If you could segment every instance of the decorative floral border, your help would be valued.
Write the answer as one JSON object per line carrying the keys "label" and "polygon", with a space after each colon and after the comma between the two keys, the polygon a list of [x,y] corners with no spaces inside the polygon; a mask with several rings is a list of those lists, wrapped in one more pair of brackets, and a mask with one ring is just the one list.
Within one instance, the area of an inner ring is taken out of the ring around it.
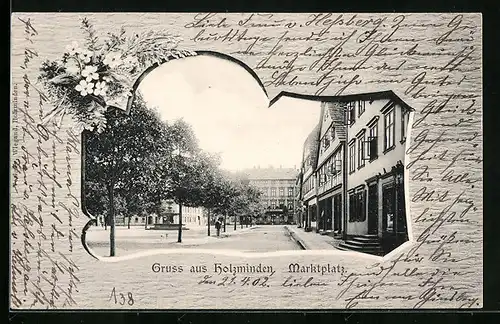
{"label": "decorative floral border", "polygon": [[196,52],[177,48],[182,39],[163,30],[146,32],[139,34],[127,35],[123,27],[119,33],[108,33],[104,40],[99,37],[90,22],[85,17],[81,22],[81,28],[85,35],[85,44],[81,45],[75,41],[66,46],[66,50],[60,60],[46,61],[42,63],[39,79],[44,85],[55,107],[43,118],[43,123],[55,122],[59,127],[65,115],[70,115],[75,120],[77,129],[95,130],[100,133],[106,128],[105,110],[109,107],[126,107],[129,98],[133,93],[132,85],[144,70],[154,65],[158,65],[171,60],[196,55]]}

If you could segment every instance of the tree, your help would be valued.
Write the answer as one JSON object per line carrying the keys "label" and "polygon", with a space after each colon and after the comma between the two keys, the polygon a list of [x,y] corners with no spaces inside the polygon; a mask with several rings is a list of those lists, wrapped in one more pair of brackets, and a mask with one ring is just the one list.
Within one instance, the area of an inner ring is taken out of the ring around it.
{"label": "tree", "polygon": [[179,206],[179,215],[178,242],[182,243],[182,206],[190,206],[197,207],[201,205],[202,201],[200,193],[200,178],[203,172],[201,165],[198,160],[200,153],[198,143],[191,126],[181,119],[168,126],[168,136],[172,139],[173,149],[168,162],[168,167],[164,174],[165,178],[169,180],[169,187],[167,196],[173,199]]}
{"label": "tree", "polygon": [[197,185],[196,187],[199,191],[200,205],[207,210],[207,235],[210,236],[210,221],[211,215],[215,208],[219,205],[224,193],[223,189],[225,180],[219,168],[221,160],[219,155],[209,154],[200,151],[197,161],[198,165],[197,169],[202,171],[204,171],[197,175]]}
{"label": "tree", "polygon": [[235,220],[234,227],[236,230],[236,219],[239,215],[241,223],[241,216],[252,215],[255,209],[260,208],[260,199],[261,191],[250,185],[250,182],[243,174],[227,173],[221,173],[221,179],[219,182],[219,186],[214,186],[215,207],[215,211],[224,215],[233,215]]}
{"label": "tree", "polygon": [[[248,181],[244,180],[236,181],[237,190],[239,194],[236,196],[234,198],[232,211],[235,216],[235,221],[236,219],[236,215],[240,215],[240,224],[241,222],[241,216],[245,216],[252,215],[255,209],[261,204],[260,202],[261,192],[256,188],[250,185]],[[236,228],[236,222],[235,223],[235,230]]]}
{"label": "tree", "polygon": [[[212,196],[213,202],[213,210],[215,214],[224,215],[224,216],[231,212],[233,207],[235,198],[239,194],[236,187],[234,182],[227,174],[221,173],[217,181],[213,190]],[[225,220],[224,225],[225,227]]]}
{"label": "tree", "polygon": [[[110,256],[115,256],[115,222],[117,197],[122,197],[125,201],[129,219],[132,212],[139,212],[143,210],[142,204],[148,201],[154,201],[166,193],[165,186],[168,180],[162,172],[162,164],[166,162],[167,153],[171,148],[171,144],[167,138],[165,125],[161,121],[157,112],[147,108],[145,102],[139,96],[135,101],[128,115],[116,109],[110,109],[106,111],[107,128],[101,133],[84,131],[85,155],[85,196],[95,200],[96,194],[107,199],[101,203],[101,207],[88,205],[89,212],[105,210],[108,216],[110,228]],[[95,183],[100,183],[96,187]]]}

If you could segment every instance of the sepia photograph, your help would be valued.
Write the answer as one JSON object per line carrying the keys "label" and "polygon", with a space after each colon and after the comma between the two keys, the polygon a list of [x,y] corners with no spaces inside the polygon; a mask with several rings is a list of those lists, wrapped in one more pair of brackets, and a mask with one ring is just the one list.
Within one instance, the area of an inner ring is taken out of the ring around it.
{"label": "sepia photograph", "polygon": [[10,218],[10,307],[17,310],[170,310],[199,309],[212,310],[446,309],[483,308],[482,31],[481,15],[473,13],[109,13],[22,13],[12,14]]}
{"label": "sepia photograph", "polygon": [[[409,131],[409,117],[412,109],[391,90],[327,98],[308,96],[302,98],[282,97],[271,107],[267,107],[259,83],[242,63],[225,56],[204,53],[166,63],[142,77],[128,115],[118,110],[108,112],[108,129],[101,133],[96,131],[85,133],[84,199],[86,211],[96,219],[86,236],[86,242],[91,251],[102,256],[113,256],[147,249],[184,247],[210,249],[233,249],[250,252],[321,249],[349,250],[382,256],[408,240],[404,183],[405,147]],[[280,129],[270,123],[279,117]]]}

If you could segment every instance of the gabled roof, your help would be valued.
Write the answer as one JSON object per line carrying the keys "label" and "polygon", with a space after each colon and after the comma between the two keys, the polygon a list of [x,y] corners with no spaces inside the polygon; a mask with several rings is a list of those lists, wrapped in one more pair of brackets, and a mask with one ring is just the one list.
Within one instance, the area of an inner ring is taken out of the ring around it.
{"label": "gabled roof", "polygon": [[405,102],[391,90],[386,90],[388,91],[383,91],[366,93],[354,94],[350,94],[334,96],[325,96],[307,95],[283,91],[270,101],[270,105],[272,105],[282,97],[287,97],[319,101],[332,102],[347,102],[357,100],[367,100],[386,99],[390,99],[401,105],[402,107],[411,111],[415,110]]}
{"label": "gabled roof", "polygon": [[311,157],[311,165],[307,166],[306,167],[305,165],[306,169],[310,166],[314,169],[315,169],[318,161],[318,154],[317,154],[319,147],[319,141],[321,126],[321,122],[315,126],[311,132],[307,137],[304,143],[303,159],[306,156],[310,155]]}
{"label": "gabled roof", "polygon": [[344,141],[346,138],[346,126],[344,121],[345,117],[343,109],[344,109],[343,103],[337,102],[322,102],[322,106],[329,111],[330,116],[332,120],[332,123],[335,128],[336,134],[339,140]]}

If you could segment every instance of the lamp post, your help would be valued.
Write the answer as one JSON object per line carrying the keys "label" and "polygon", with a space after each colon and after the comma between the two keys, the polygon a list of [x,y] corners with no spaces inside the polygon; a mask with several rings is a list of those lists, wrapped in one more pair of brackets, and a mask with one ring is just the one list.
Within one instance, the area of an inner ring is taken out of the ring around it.
{"label": "lamp post", "polygon": [[400,213],[399,209],[400,207],[398,201],[399,203],[400,193],[400,188],[402,180],[402,176],[400,172],[401,166],[398,160],[398,164],[394,167],[392,168],[394,181],[394,188],[395,186],[394,193],[394,224],[395,238],[395,242],[396,246],[399,245],[398,235],[399,223],[399,219]]}
{"label": "lamp post", "polygon": [[226,230],[226,222],[227,212],[225,212],[224,215],[223,222],[224,222],[223,227],[223,231],[225,234]]}

